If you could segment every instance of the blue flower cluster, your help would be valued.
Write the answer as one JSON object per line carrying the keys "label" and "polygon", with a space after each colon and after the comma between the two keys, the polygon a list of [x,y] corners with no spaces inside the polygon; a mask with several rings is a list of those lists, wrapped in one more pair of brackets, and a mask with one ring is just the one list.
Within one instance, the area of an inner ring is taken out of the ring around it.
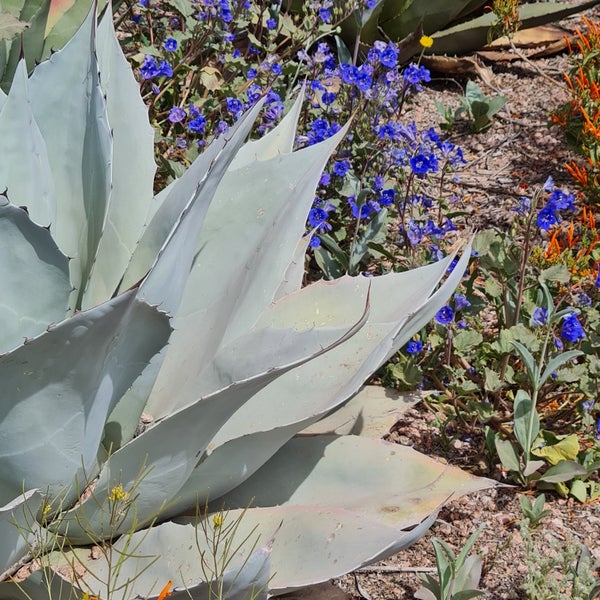
{"label": "blue flower cluster", "polygon": [[547,230],[562,221],[561,211],[575,211],[575,199],[573,193],[565,193],[555,187],[551,176],[549,177],[543,187],[544,191],[549,194],[544,205],[538,213],[536,220],[537,225],[543,230]]}
{"label": "blue flower cluster", "polygon": [[173,76],[173,70],[171,65],[166,61],[157,62],[156,58],[150,55],[146,55],[142,65],[140,68],[140,72],[144,80],[149,80],[159,76],[169,77],[169,78]]}

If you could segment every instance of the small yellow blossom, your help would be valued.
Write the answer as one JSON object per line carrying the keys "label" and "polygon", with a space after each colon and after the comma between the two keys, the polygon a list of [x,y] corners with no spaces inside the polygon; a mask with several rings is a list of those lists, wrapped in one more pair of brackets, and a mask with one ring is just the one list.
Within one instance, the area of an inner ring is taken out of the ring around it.
{"label": "small yellow blossom", "polygon": [[215,514],[213,517],[213,525],[215,529],[219,528],[223,525],[224,519],[223,515],[220,512],[219,514]]}
{"label": "small yellow blossom", "polygon": [[424,35],[420,38],[419,42],[422,47],[426,48],[430,48],[433,44],[434,41],[432,37]]}
{"label": "small yellow blossom", "polygon": [[124,500],[129,496],[129,493],[124,490],[121,483],[111,489],[109,496],[109,501],[116,502]]}

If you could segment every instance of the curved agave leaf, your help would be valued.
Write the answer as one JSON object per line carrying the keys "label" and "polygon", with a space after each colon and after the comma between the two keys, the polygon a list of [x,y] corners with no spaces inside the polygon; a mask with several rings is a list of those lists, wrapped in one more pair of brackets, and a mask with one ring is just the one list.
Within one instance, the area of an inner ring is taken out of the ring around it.
{"label": "curved agave leaf", "polygon": [[[489,28],[497,17],[492,13],[487,13],[481,16],[444,30],[438,32],[433,35],[434,43],[430,51],[439,54],[454,54],[467,53],[481,48],[486,45]],[[525,4],[518,7],[522,29],[533,27],[562,19],[570,15],[593,7],[600,3],[600,0],[591,0],[578,4],[574,4],[562,2],[545,2],[541,4]]]}
{"label": "curved agave leaf", "polygon": [[0,357],[0,420],[3,426],[0,441],[0,502],[6,502],[18,496],[25,486],[57,494],[76,477],[81,488],[85,487],[94,467],[106,418],[117,401],[137,377],[151,357],[166,344],[171,332],[167,316],[137,299],[134,290],[89,311],[78,313],[10,353]]}
{"label": "curved agave leaf", "polygon": [[[356,310],[357,303],[364,302],[368,285],[372,287],[374,302],[366,324],[355,336],[325,354],[317,361],[311,361],[285,374],[254,395],[225,423],[211,443],[209,455],[196,466],[168,514],[191,508],[208,495],[212,500],[235,488],[265,463],[283,445],[298,432],[315,422],[354,395],[367,377],[373,373],[417,331],[427,323],[445,302],[462,276],[470,254],[466,250],[453,272],[440,289],[432,297],[425,301],[450,264],[452,256],[434,264],[413,271],[374,278],[349,277],[308,286],[265,312],[259,324],[275,326],[292,322],[299,328],[312,326],[315,314],[319,314],[322,325],[334,326],[337,319],[345,320],[344,310]],[[295,402],[281,402],[281,398],[296,398]]]}
{"label": "curved agave leaf", "polygon": [[[328,140],[300,151],[263,162],[255,162],[241,169],[228,172],[223,179],[205,220],[201,235],[197,261],[190,275],[181,307],[174,322],[175,333],[171,340],[163,366],[149,400],[148,411],[158,417],[168,414],[176,408],[195,400],[203,379],[203,372],[213,359],[218,348],[247,333],[260,314],[272,301],[304,229],[304,225],[320,175],[331,153],[344,134],[344,129]],[[170,391],[173,379],[180,382],[176,398]],[[227,222],[228,236],[222,236],[223,221]],[[240,179],[248,183],[242,188],[239,184]]]}
{"label": "curved agave leaf", "polygon": [[14,205],[27,207],[30,218],[37,224],[47,227],[56,221],[56,202],[53,179],[45,143],[41,133],[33,117],[29,99],[27,73],[25,62],[21,60],[16,71],[9,95],[0,112],[0,154],[3,158],[0,162],[0,189],[8,189],[8,196]]}
{"label": "curved agave leaf", "polygon": [[425,392],[401,392],[392,388],[387,388],[377,385],[366,385],[346,403],[332,413],[299,433],[303,435],[329,434],[344,435],[360,435],[378,439],[387,434],[403,413],[431,393]]}
{"label": "curved agave leaf", "polygon": [[[240,523],[232,543],[250,536],[258,537],[259,543],[274,536],[271,558],[271,569],[272,577],[269,582],[269,595],[278,595],[298,588],[328,580],[390,556],[414,544],[435,522],[436,514],[431,516],[410,531],[404,531],[344,509],[325,508],[314,506],[284,506],[235,510],[227,513],[226,523],[238,520]],[[192,519],[179,519],[181,523],[194,523]]]}
{"label": "curved agave leaf", "polygon": [[464,13],[465,8],[469,7],[473,10],[485,4],[485,0],[477,0],[474,4],[473,0],[455,0],[451,2],[444,0],[415,0],[411,2],[404,2],[399,10],[397,2],[388,0],[383,6],[379,21],[379,25],[392,40],[400,40],[411,34],[422,21],[424,32],[429,35],[447,26],[460,15]]}
{"label": "curved agave leaf", "polygon": [[[255,549],[256,536],[252,536],[242,547],[243,552],[237,552],[234,546],[227,555],[223,546],[219,547],[213,563],[213,552],[207,553],[202,559],[200,552],[206,552],[208,544],[206,537],[214,535],[212,523],[206,533],[190,524],[178,524],[171,522],[155,526],[148,530],[126,535],[114,543],[111,550],[114,561],[121,553],[127,557],[117,568],[104,556],[92,558],[88,549],[76,549],[65,554],[54,553],[48,557],[55,569],[72,564],[79,564],[82,575],[78,580],[78,587],[97,597],[107,597],[108,581],[112,590],[123,590],[124,597],[157,600],[162,589],[169,589],[168,597],[177,600],[206,600],[217,596],[223,600],[266,600],[270,568],[270,545]],[[215,563],[224,569],[220,573],[211,572]]]}
{"label": "curved agave leaf", "polygon": [[[170,415],[122,447],[106,461],[91,497],[66,515],[58,527],[73,541],[80,544],[89,539],[89,530],[100,536],[113,535],[144,524],[157,517],[161,517],[169,502],[177,498],[178,492],[186,483],[193,470],[206,450],[210,441],[223,423],[250,397],[283,373],[343,342],[364,324],[364,315],[356,324],[325,330],[315,330],[290,336],[288,331],[281,331],[277,344],[278,352],[276,357],[269,356],[265,371],[257,374],[252,367],[252,375],[244,379],[240,377],[228,387],[210,396],[206,397]],[[134,489],[137,497],[135,514],[129,514],[116,526],[111,522],[112,514],[106,507],[112,489],[119,485],[132,494]]]}
{"label": "curved agave leaf", "polygon": [[[194,162],[182,177],[172,183],[155,198],[153,212],[149,213],[150,219],[135,249],[123,278],[121,289],[126,289],[143,278],[150,269],[158,253],[164,245],[187,205],[194,199],[204,194],[199,203],[203,206],[202,218],[212,201],[215,190],[221,179],[222,173],[226,170],[249,133],[263,105],[263,101],[259,101],[253,108],[246,112],[228,132],[218,137]],[[218,177],[209,179],[208,175],[214,170],[217,162]]]}
{"label": "curved agave leaf", "polygon": [[455,467],[443,464],[408,447],[359,436],[316,435],[298,437],[291,440],[248,480],[214,503],[227,509],[244,508],[251,502],[253,506],[299,505],[346,509],[402,529],[417,524],[449,498],[496,486],[497,482],[483,478],[477,478]]}
{"label": "curved agave leaf", "polygon": [[42,501],[41,495],[35,490],[29,490],[4,506],[0,507],[0,545],[0,573],[3,573],[28,554],[35,542],[37,527],[35,520]]}
{"label": "curved agave leaf", "polygon": [[[228,134],[218,139],[213,150],[209,150],[197,160],[188,172],[179,181],[179,187],[175,187],[162,206],[166,211],[159,210],[147,232],[152,232],[152,224],[158,223],[147,244],[142,240],[139,247],[146,245],[146,252],[139,254],[144,261],[152,256],[147,251],[166,235],[166,239],[154,259],[154,264],[149,265],[150,272],[140,286],[139,295],[173,315],[177,313],[179,306],[196,253],[196,245],[189,242],[198,238],[207,210],[222,177],[248,133],[260,109],[260,104],[247,113],[240,124]],[[105,445],[116,449],[132,439],[149,396],[163,362],[166,351],[153,358],[140,377],[120,401],[110,417],[105,436]],[[165,232],[164,227],[174,220],[170,231]],[[187,198],[187,204],[180,205]]]}
{"label": "curved agave leaf", "polygon": [[69,295],[71,291],[68,273],[68,260],[56,246],[49,232],[44,228],[34,224],[29,218],[26,211],[6,203],[2,205],[0,196],[0,252],[3,258],[0,262],[0,279],[3,285],[0,309],[0,352],[5,352],[21,346],[27,338],[31,338],[45,331],[49,323],[61,321],[67,312]]}
{"label": "curved agave leaf", "polygon": [[139,93],[139,87],[115,37],[111,11],[107,10],[97,29],[97,51],[102,88],[105,94],[108,120],[112,133],[112,175],[110,197],[104,225],[82,304],[83,308],[92,307],[112,297],[135,249],[144,226],[149,200],[153,195],[154,174],[156,169],[153,151],[154,131],[148,121],[147,109]]}
{"label": "curved agave leaf", "polygon": [[29,95],[33,113],[47,146],[52,149],[49,158],[54,180],[57,202],[57,221],[50,228],[61,251],[71,258],[70,264],[71,280],[74,290],[71,309],[75,309],[79,304],[84,284],[92,264],[103,227],[108,202],[111,170],[110,163],[111,134],[107,120],[103,92],[100,88],[94,43],[95,15],[91,10],[84,24],[62,50],[54,54],[36,68],[29,82]]}
{"label": "curved agave leaf", "polygon": [[[235,488],[259,468],[291,437],[342,404],[359,390],[365,380],[374,372],[417,331],[430,321],[455,288],[463,273],[469,258],[468,247],[454,270],[439,290],[425,301],[450,264],[452,256],[432,265],[404,273],[393,274],[371,279],[346,277],[335,281],[318,283],[303,289],[295,295],[299,301],[279,305],[290,313],[279,318],[294,318],[299,325],[308,317],[306,307],[315,303],[323,320],[344,318],[344,309],[352,307],[353,288],[362,288],[369,283],[372,289],[373,304],[367,323],[357,335],[327,353],[317,361],[311,361],[285,374],[253,396],[226,423],[211,442],[209,455],[196,467],[180,493],[174,509],[188,509],[208,493],[212,499]],[[264,321],[277,324],[277,310],[265,312]],[[298,398],[296,402],[281,402],[281,398]],[[239,456],[245,458],[240,466]],[[206,490],[210,480],[210,491]]]}

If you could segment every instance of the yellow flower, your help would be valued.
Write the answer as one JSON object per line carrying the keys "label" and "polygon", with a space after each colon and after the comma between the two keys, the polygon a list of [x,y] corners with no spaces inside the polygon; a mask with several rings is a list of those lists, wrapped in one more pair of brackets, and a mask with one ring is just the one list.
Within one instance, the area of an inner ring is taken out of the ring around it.
{"label": "yellow flower", "polygon": [[213,517],[213,525],[215,529],[219,528],[223,525],[224,519],[223,515],[220,512],[219,514],[215,514]]}
{"label": "yellow flower", "polygon": [[129,493],[124,490],[121,483],[111,489],[109,496],[109,501],[116,502],[127,499]]}
{"label": "yellow flower", "polygon": [[433,44],[434,41],[432,37],[424,35],[420,38],[419,42],[422,47],[426,48],[430,48]]}

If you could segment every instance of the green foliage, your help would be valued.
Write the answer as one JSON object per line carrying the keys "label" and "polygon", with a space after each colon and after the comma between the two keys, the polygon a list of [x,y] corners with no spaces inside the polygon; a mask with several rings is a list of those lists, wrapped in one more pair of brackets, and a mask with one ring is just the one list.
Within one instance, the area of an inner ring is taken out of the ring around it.
{"label": "green foliage", "polygon": [[538,527],[542,519],[552,513],[550,510],[544,510],[545,498],[545,494],[540,494],[533,503],[524,496],[519,496],[519,501],[522,512],[526,522],[531,529]]}
{"label": "green foliage", "polygon": [[476,588],[481,577],[482,561],[480,555],[468,555],[485,525],[481,525],[469,538],[457,556],[444,541],[434,538],[432,542],[434,547],[438,576],[438,580],[428,575],[421,575],[424,586],[416,592],[414,597],[423,600],[468,600],[485,594]]}
{"label": "green foliage", "polygon": [[520,534],[525,544],[526,576],[523,590],[531,600],[558,600],[565,597],[581,600],[592,600],[597,597],[599,590],[599,583],[594,576],[594,570],[598,566],[593,564],[590,552],[587,548],[569,535],[564,539],[559,540],[554,537],[545,536],[541,539],[542,532],[531,532],[527,520],[519,523]]}
{"label": "green foliage", "polygon": [[468,121],[470,129],[474,132],[479,132],[485,130],[491,125],[493,116],[502,109],[506,102],[506,98],[502,96],[498,96],[491,98],[487,97],[475,82],[469,81],[466,86],[465,95],[460,98],[461,106],[453,112],[449,109],[444,107],[440,102],[436,101],[436,108],[445,121],[441,126],[446,129],[451,129],[459,119],[464,116]]}
{"label": "green foliage", "polygon": [[[502,20],[502,29],[506,28],[502,3],[498,3],[497,13],[490,11],[481,15],[481,8],[486,4],[481,0],[457,0],[451,3],[440,0],[416,0],[400,2],[399,0],[380,0],[373,11],[365,11],[358,16],[350,17],[344,24],[343,33],[346,44],[351,47],[359,38],[363,43],[372,44],[380,35],[381,30],[390,40],[403,41],[405,60],[422,50],[417,43],[422,32],[434,38],[434,46],[428,51],[440,54],[463,54],[478,50],[486,44],[491,30],[497,28],[498,20]],[[518,7],[518,16],[511,13],[512,22],[520,22],[523,28],[533,27],[562,19],[571,14],[578,13],[598,4],[598,0],[591,0],[574,6],[566,2],[525,3]],[[294,4],[299,9],[300,1]],[[514,9],[514,3],[508,3]],[[415,40],[415,30],[418,34]]]}

